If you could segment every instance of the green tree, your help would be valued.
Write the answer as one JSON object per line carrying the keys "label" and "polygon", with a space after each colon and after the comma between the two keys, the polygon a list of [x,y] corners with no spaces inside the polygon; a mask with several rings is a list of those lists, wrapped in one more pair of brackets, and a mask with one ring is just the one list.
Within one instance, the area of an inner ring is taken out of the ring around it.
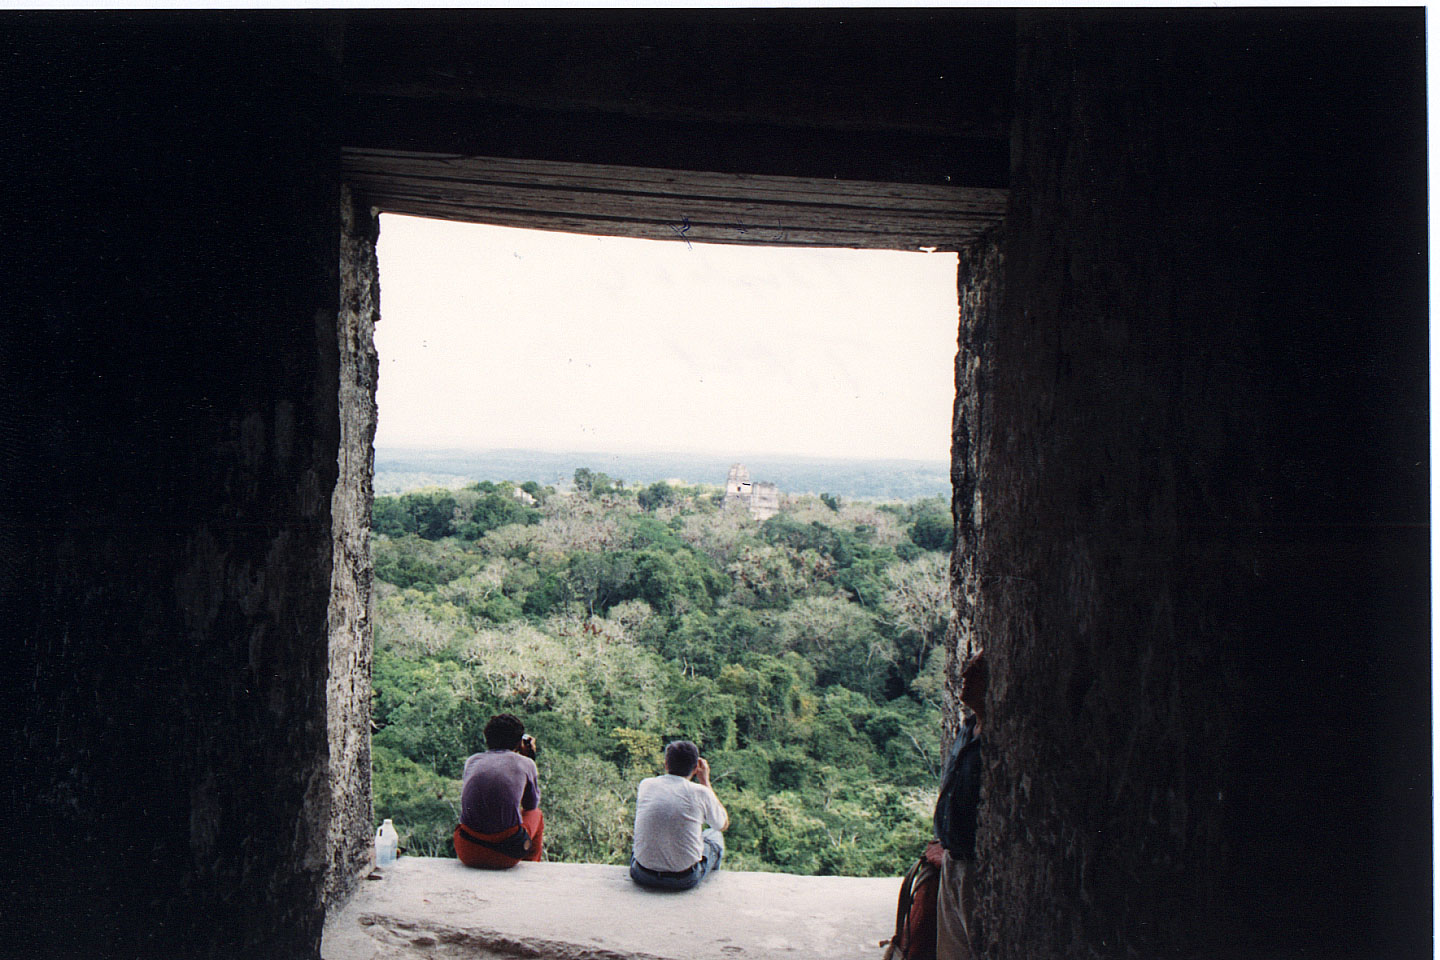
{"label": "green tree", "polygon": [[461,576],[475,563],[475,558],[466,554],[462,548],[452,540],[428,541],[411,533],[402,537],[377,539],[372,545],[374,567],[377,579],[402,587],[417,587],[428,590]]}
{"label": "green tree", "polygon": [[585,493],[546,497],[538,510],[519,499],[509,481],[483,481],[461,491],[426,490],[376,501],[373,779],[377,814],[395,818],[406,852],[449,856],[463,759],[481,746],[483,725],[495,711],[516,712],[542,744],[540,763],[550,859],[624,864],[629,852],[635,780],[656,771],[658,750],[669,737],[693,738],[713,764],[716,787],[732,814],[731,851],[736,868],[879,876],[899,874],[925,839],[938,775],[943,653],[941,642],[948,613],[948,558],[906,535],[944,512],[940,499],[882,506],[799,497],[764,525],[716,508],[710,497],[671,487],[673,502],[625,496],[607,476],[591,473]]}
{"label": "green tree", "polygon": [[408,493],[400,499],[412,519],[415,530],[423,539],[436,540],[454,533],[454,523],[456,511],[456,497],[448,491]]}
{"label": "green tree", "polygon": [[678,664],[685,675],[703,674],[713,675],[720,666],[720,658],[715,630],[710,615],[702,610],[692,610],[671,619],[672,627],[662,635],[658,652],[667,659]]}
{"label": "green tree", "polygon": [[372,514],[372,524],[371,528],[374,533],[395,537],[416,533],[414,519],[397,497],[379,496],[374,499]]}
{"label": "green tree", "polygon": [[840,684],[873,697],[882,697],[896,656],[894,644],[879,629],[879,624],[873,614],[841,597],[803,597],[781,616],[779,634],[783,646],[802,654],[815,665],[819,685]]}
{"label": "green tree", "polygon": [[680,738],[692,740],[705,752],[734,749],[739,732],[738,715],[741,706],[736,697],[724,692],[716,680],[703,676],[688,676],[676,671],[670,675],[664,689],[663,723],[667,738]]}
{"label": "green tree", "polygon": [[632,778],[650,776],[663,760],[662,744],[659,735],[651,732],[623,727],[617,727],[610,733],[617,745],[617,759],[622,769]]}
{"label": "green tree", "polygon": [[813,687],[815,676],[813,667],[799,655],[791,652],[779,658],[761,654],[747,654],[738,662],[724,666],[717,677],[717,689],[732,696],[744,707],[737,711],[737,725],[742,744],[770,740],[782,740],[795,733],[796,723],[808,720],[814,705]]}
{"label": "green tree", "polygon": [[399,497],[380,496],[375,498],[372,510],[372,531],[392,537],[415,534],[429,540],[435,540],[452,534],[457,502],[453,493],[442,490],[426,490],[407,493]]}
{"label": "green tree", "polygon": [[630,545],[635,549],[657,548],[669,552],[687,549],[687,545],[676,533],[675,529],[661,522],[653,516],[641,514],[626,518],[625,527],[629,535]]}
{"label": "green tree", "polygon": [[558,861],[618,864],[629,863],[634,814],[633,807],[635,784],[621,775],[614,765],[592,754],[567,755],[545,750],[540,757],[542,803],[546,816],[545,846],[547,859]]}
{"label": "green tree", "polygon": [[492,530],[511,525],[535,525],[540,523],[542,515],[539,510],[523,504],[510,493],[498,491],[468,497],[459,504],[460,519],[455,525],[456,532],[466,540],[477,540]]}
{"label": "green tree", "polygon": [[663,481],[657,481],[637,493],[637,501],[642,508],[648,511],[652,511],[660,507],[673,505],[677,499],[675,490],[667,483]]}
{"label": "green tree", "polygon": [[927,552],[914,560],[893,566],[886,571],[889,585],[884,600],[890,622],[899,629],[902,642],[900,651],[907,683],[919,674],[929,653],[940,641],[948,624],[952,610],[948,572],[949,560],[945,553]]}
{"label": "green tree", "polygon": [[668,614],[678,614],[693,609],[710,610],[714,601],[729,585],[728,580],[710,564],[688,551],[669,553],[660,550],[650,549],[639,553],[636,558],[633,579],[635,597],[646,601],[655,610]]}
{"label": "green tree", "polygon": [[605,472],[593,472],[588,468],[579,468],[574,472],[573,480],[576,492],[588,498],[597,498],[609,493],[613,493],[623,487],[624,481],[617,479],[612,480]]}
{"label": "green tree", "polygon": [[387,818],[394,819],[399,835],[401,853],[411,856],[438,857],[453,857],[452,834],[460,814],[460,781],[438,775],[430,768],[389,747],[377,745],[371,748],[372,767],[371,782],[374,815],[378,823]]}
{"label": "green tree", "polygon": [[[736,557],[725,568],[733,586],[737,602],[754,607],[784,607],[794,598],[812,586],[814,580],[807,575],[806,564],[793,549],[782,546],[773,546],[761,543],[751,543],[741,546]],[[808,551],[811,557],[819,557],[814,551]]]}
{"label": "green tree", "polygon": [[934,511],[924,513],[917,516],[909,529],[908,534],[911,540],[921,549],[948,552],[953,549],[954,541],[953,522],[949,514]]}
{"label": "green tree", "polygon": [[388,748],[447,777],[459,777],[465,757],[483,747],[483,728],[497,705],[476,682],[476,677],[461,663],[447,659],[427,659],[416,662],[377,653],[374,664],[373,744]]}

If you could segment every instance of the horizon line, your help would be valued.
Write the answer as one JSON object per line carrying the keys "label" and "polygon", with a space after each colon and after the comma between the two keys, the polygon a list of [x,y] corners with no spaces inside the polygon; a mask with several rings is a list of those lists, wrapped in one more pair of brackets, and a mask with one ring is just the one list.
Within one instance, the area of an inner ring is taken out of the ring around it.
{"label": "horizon line", "polygon": [[649,456],[656,457],[673,456],[704,457],[741,462],[748,458],[859,462],[891,461],[943,466],[949,469],[949,458],[939,457],[928,459],[911,456],[872,454],[859,455],[796,453],[757,451],[732,452],[709,450],[681,449],[651,449],[609,450],[507,446],[468,446],[452,444],[435,445],[386,443],[372,446],[377,455],[382,451],[483,454],[488,453],[511,453],[544,454],[555,456]]}

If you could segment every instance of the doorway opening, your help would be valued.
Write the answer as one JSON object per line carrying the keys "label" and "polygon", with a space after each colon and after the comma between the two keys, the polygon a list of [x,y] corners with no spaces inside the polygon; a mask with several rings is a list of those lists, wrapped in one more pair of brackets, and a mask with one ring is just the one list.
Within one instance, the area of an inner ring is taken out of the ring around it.
{"label": "doorway opening", "polygon": [[449,857],[464,758],[481,749],[483,724],[499,711],[519,714],[540,742],[547,858],[580,862],[628,863],[635,783],[658,772],[663,743],[686,738],[699,744],[733,818],[726,861],[735,868],[868,876],[896,873],[926,832],[940,749],[941,639],[949,618],[949,428],[953,381],[955,255],[828,249],[783,250],[572,235],[383,215],[378,249],[384,308],[375,336],[380,365],[374,519],[375,601],[374,816],[394,819],[410,853]]}
{"label": "doorway opening", "polygon": [[[770,379],[793,392],[788,400],[711,382],[708,395],[680,397],[680,381],[714,379],[730,361],[707,357],[728,337],[762,355],[765,341],[778,338],[786,310],[746,310],[735,295],[715,297],[728,312],[685,332],[683,297],[654,323],[618,336],[572,321],[559,338],[587,365],[575,376],[587,400],[519,387],[527,363],[556,366],[557,356],[526,356],[543,332],[528,322],[488,327],[489,345],[511,337],[502,362],[474,378],[494,380],[520,373],[478,419],[469,400],[454,415],[504,427],[485,445],[513,448],[536,435],[534,422],[546,408],[583,417],[596,432],[606,406],[629,428],[639,420],[648,451],[564,437],[541,445],[572,457],[523,469],[453,470],[432,447],[464,447],[455,421],[425,439],[433,449],[405,460],[386,448],[386,324],[397,324],[389,272],[380,341],[381,424],[375,468],[375,814],[398,813],[401,793],[416,803],[395,817],[434,823],[408,837],[411,853],[445,856],[458,798],[454,767],[478,747],[479,729],[496,705],[532,707],[532,730],[556,749],[549,752],[547,845],[561,859],[620,863],[628,854],[628,810],[637,776],[650,775],[665,739],[692,738],[718,759],[716,786],[734,791],[732,816],[754,836],[734,836],[734,867],[861,875],[902,870],[929,810],[939,751],[944,627],[949,617],[950,435],[955,363],[955,257],[939,257],[938,286],[949,299],[935,324],[943,346],[930,490],[885,488],[862,492],[813,462],[809,477],[774,458],[775,445],[736,442],[819,386],[793,361]],[[671,271],[683,274],[710,251],[755,254],[777,276],[780,251],[697,244],[704,221],[683,218],[665,236]],[[859,414],[833,400],[826,417],[850,449],[866,434],[894,442],[906,419],[862,402]],[[835,323],[812,330],[808,350],[828,358],[838,330],[879,329],[870,360],[885,343],[885,321]],[[687,412],[684,452],[709,455],[718,467],[675,467],[672,407]],[[740,429],[707,450],[696,450],[694,423]],[[583,280],[591,303],[616,292],[613,272]],[[668,362],[623,346],[647,339],[672,341]],[[617,353],[628,371],[595,371],[596,350]],[[520,269],[534,251],[490,243]],[[923,380],[912,370],[890,376],[896,393]],[[819,430],[790,431],[813,444],[801,454],[821,455]],[[631,388],[639,378],[669,384],[648,397]],[[421,341],[453,369],[460,352]],[[386,217],[380,239],[402,231],[403,218]],[[634,457],[670,453],[670,466]],[[620,692],[587,689],[608,677]],[[852,764],[859,744],[874,764]],[[821,254],[842,260],[857,251],[832,249]],[[616,246],[614,238],[572,237]]]}

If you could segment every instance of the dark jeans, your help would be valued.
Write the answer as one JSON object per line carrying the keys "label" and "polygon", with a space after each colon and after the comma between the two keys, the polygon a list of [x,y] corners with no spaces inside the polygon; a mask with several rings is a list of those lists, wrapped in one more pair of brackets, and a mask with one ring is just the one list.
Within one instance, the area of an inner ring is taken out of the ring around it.
{"label": "dark jeans", "polygon": [[673,890],[688,890],[698,885],[711,873],[718,869],[724,852],[723,836],[719,830],[712,828],[703,831],[704,855],[690,870],[674,873],[663,873],[651,870],[641,865],[632,857],[630,867],[630,876],[635,883],[648,887]]}

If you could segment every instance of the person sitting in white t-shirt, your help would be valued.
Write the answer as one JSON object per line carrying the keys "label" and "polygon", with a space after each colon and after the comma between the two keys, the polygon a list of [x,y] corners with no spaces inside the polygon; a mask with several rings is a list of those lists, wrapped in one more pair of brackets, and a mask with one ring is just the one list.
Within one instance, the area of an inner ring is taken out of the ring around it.
{"label": "person sitting in white t-shirt", "polygon": [[668,744],[665,754],[666,775],[643,779],[638,788],[630,877],[641,886],[681,890],[693,888],[719,867],[724,851],[722,831],[728,827],[728,815],[711,787],[709,766],[693,742],[681,740]]}

